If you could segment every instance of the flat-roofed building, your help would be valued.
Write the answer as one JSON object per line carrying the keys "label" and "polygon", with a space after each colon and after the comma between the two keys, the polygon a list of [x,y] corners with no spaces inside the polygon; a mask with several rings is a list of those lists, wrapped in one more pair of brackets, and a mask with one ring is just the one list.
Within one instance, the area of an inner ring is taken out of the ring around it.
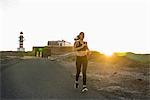
{"label": "flat-roofed building", "polygon": [[55,46],[58,47],[56,46],[60,47],[67,46],[71,46],[71,43],[64,40],[58,40],[56,41],[48,41],[48,46]]}

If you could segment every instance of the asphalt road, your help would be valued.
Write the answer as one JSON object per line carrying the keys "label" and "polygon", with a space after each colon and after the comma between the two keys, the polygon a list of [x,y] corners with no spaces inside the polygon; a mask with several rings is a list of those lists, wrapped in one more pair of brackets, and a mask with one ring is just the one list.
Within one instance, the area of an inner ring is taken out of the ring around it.
{"label": "asphalt road", "polygon": [[17,100],[52,100],[50,99],[56,100],[60,99],[61,100],[84,100],[82,99],[91,100],[106,100],[106,97],[96,91],[89,86],[89,91],[86,93],[81,93],[81,84],[79,89],[74,89],[73,85],[74,81],[74,78],[72,77],[70,72],[66,70],[64,66],[60,65],[57,61],[51,61],[47,59],[25,59],[27,60],[22,60],[19,62],[13,65],[10,65],[5,69],[1,71],[1,100],[6,100],[10,99]]}

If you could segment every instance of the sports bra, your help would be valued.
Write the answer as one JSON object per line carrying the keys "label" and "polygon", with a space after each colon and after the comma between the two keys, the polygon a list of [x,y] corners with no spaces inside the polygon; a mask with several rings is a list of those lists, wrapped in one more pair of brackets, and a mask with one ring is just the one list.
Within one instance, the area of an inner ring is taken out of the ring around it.
{"label": "sports bra", "polygon": [[[85,46],[81,49],[76,51],[85,51],[89,48],[86,46]],[[79,44],[75,46],[77,47],[81,47],[83,45],[79,42],[81,41],[78,41]],[[84,43],[86,43],[85,41]]]}

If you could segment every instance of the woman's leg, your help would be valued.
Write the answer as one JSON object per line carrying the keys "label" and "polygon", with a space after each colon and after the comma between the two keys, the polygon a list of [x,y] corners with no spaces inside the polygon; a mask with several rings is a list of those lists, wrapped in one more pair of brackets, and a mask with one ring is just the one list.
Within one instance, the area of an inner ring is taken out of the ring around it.
{"label": "woman's leg", "polygon": [[84,57],[83,60],[83,66],[82,70],[83,78],[83,85],[86,85],[86,73],[88,62],[87,57]]}
{"label": "woman's leg", "polygon": [[77,69],[76,74],[76,82],[78,82],[79,77],[81,70],[81,61],[80,57],[77,57],[76,60],[76,71]]}

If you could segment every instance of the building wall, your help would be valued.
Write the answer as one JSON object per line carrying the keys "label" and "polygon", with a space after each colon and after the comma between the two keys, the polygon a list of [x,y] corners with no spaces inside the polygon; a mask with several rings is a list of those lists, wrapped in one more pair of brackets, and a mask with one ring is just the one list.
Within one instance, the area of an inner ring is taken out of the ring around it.
{"label": "building wall", "polygon": [[59,55],[64,54],[70,52],[74,51],[73,50],[73,47],[71,46],[66,46],[62,47],[47,47],[51,49],[51,54],[54,55]]}
{"label": "building wall", "polygon": [[[73,51],[73,47],[71,46],[67,46],[57,47],[53,46],[55,47],[46,46],[44,47],[33,47],[32,53],[33,52],[35,56],[42,57],[47,57],[53,55],[59,55],[71,52]],[[40,55],[42,52],[42,56],[38,56],[39,52],[38,49],[41,48],[43,49],[41,53],[40,51]]]}
{"label": "building wall", "polygon": [[48,46],[61,46],[59,47],[64,46],[71,46],[71,43],[67,42],[63,40],[60,41],[60,40],[56,41],[48,41]]}
{"label": "building wall", "polygon": [[39,49],[44,49],[44,47],[33,47],[32,53],[33,52],[35,56],[40,57],[41,54],[41,58],[43,56],[43,52],[39,51]]}

